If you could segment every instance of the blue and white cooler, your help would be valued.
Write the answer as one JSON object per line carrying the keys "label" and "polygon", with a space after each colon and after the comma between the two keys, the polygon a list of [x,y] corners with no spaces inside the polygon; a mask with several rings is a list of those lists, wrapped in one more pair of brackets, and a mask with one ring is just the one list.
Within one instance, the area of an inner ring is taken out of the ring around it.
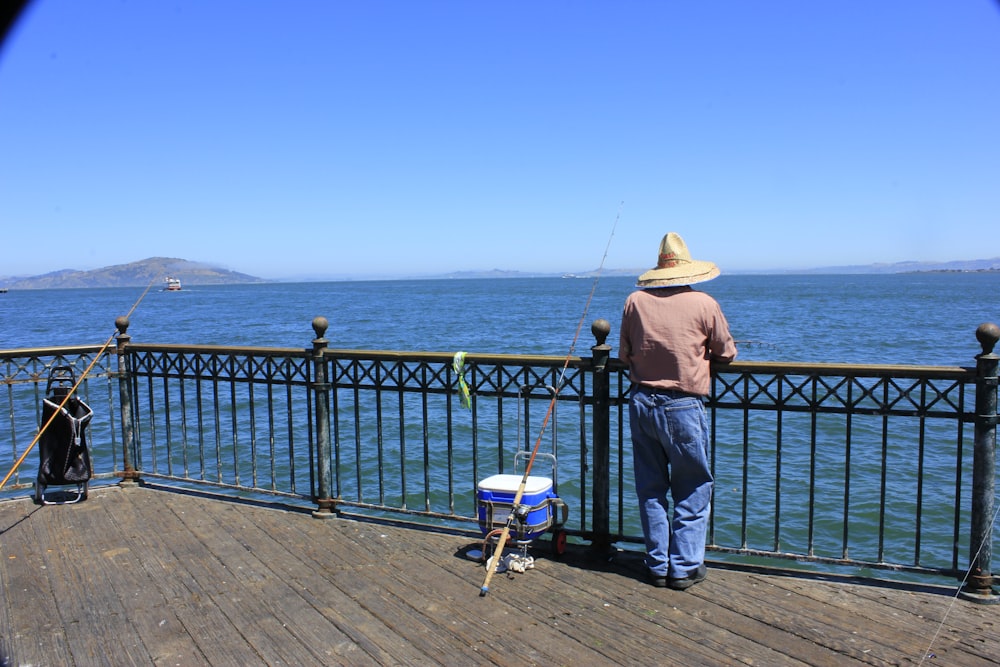
{"label": "blue and white cooler", "polygon": [[[501,532],[513,512],[514,516],[509,532],[511,544],[525,546],[548,530],[553,529],[553,551],[559,556],[565,551],[565,533],[562,529],[568,515],[568,508],[553,490],[553,481],[550,477],[528,475],[526,479],[522,475],[510,474],[496,474],[479,481],[477,489],[478,517],[480,528],[487,540]],[[514,500],[523,478],[525,481],[524,491],[517,506],[514,506]]]}

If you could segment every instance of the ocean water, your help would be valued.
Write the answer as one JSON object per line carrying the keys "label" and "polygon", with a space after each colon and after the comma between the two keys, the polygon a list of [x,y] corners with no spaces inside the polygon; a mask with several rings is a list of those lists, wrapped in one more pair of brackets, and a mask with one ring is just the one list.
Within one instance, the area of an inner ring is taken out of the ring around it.
{"label": "ocean water", "polygon": [[[621,307],[635,280],[618,276],[594,279],[570,278],[478,279],[291,283],[187,287],[179,292],[151,291],[134,307],[129,332],[135,342],[308,347],[315,336],[310,324],[317,315],[327,317],[329,347],[344,348],[538,354],[587,356],[593,341],[591,322],[602,317],[612,324],[608,341],[616,350]],[[1000,273],[922,273],[883,275],[725,275],[696,287],[717,297],[740,347],[740,360],[918,364],[972,366],[980,349],[974,333],[982,322],[1000,322]],[[104,343],[115,331],[114,319],[129,312],[143,294],[143,288],[10,291],[0,296],[0,349]]]}
{"label": "ocean water", "polygon": [[[151,291],[134,307],[129,332],[135,342],[307,348],[315,335],[310,324],[317,315],[329,319],[326,336],[332,348],[564,355],[589,356],[592,322],[601,317],[612,324],[608,342],[617,350],[621,306],[634,287],[633,278],[605,277],[599,280],[567,278],[493,279],[288,283],[187,287],[179,292]],[[1000,273],[932,273],[891,275],[724,276],[698,287],[719,300],[738,343],[740,360],[973,366],[980,349],[974,333],[982,322],[1000,323]],[[114,319],[130,311],[144,291],[140,288],[16,291],[0,295],[0,349],[103,344],[115,332]],[[742,489],[738,423],[720,441],[715,504],[722,544],[738,544],[739,514],[745,491],[758,520],[751,526],[751,546],[768,548],[770,506],[752,499],[774,497],[774,456],[769,417],[754,414],[755,444],[749,458],[750,488]],[[801,550],[808,523],[802,491],[809,468],[809,419],[788,415],[785,422],[782,480],[783,549]],[[825,489],[825,480],[843,479],[843,447],[820,450],[816,544],[835,552],[843,531],[838,519],[843,497],[839,488]],[[852,455],[852,514],[878,522],[879,452],[859,450]],[[913,516],[912,501],[913,442],[902,442],[890,452],[889,468],[906,473],[890,476],[888,515]],[[951,534],[947,500],[926,503],[925,522]],[[573,453],[560,458],[559,477],[568,498],[577,497]],[[953,495],[954,479],[936,479],[932,454],[925,472],[929,491]],[[871,440],[881,441],[879,420],[856,418],[855,435],[872,428]],[[912,528],[904,524],[887,538],[905,545],[912,540]],[[939,540],[931,562],[948,563],[947,540]],[[639,533],[636,517],[626,516],[626,532]],[[869,554],[877,545],[859,543],[857,554]],[[622,462],[626,485],[631,483],[630,463]],[[842,434],[833,431],[829,442],[842,442]],[[946,455],[941,470],[951,469]],[[447,478],[432,486],[447,487]]]}

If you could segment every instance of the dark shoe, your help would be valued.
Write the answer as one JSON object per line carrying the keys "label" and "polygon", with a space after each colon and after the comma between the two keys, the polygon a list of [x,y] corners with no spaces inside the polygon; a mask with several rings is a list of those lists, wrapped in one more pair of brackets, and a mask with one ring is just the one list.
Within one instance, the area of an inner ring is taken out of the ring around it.
{"label": "dark shoe", "polygon": [[648,579],[651,584],[655,587],[660,588],[666,588],[668,585],[668,578],[664,576],[657,575],[652,572],[647,570]]}
{"label": "dark shoe", "polygon": [[670,578],[666,581],[668,587],[674,590],[685,590],[696,584],[705,580],[707,575],[707,568],[703,563],[691,574],[682,578]]}

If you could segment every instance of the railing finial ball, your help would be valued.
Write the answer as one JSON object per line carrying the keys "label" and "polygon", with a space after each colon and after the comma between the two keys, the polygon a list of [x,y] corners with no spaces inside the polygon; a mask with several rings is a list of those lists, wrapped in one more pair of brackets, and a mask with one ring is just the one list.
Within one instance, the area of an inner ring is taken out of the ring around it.
{"label": "railing finial ball", "polygon": [[322,339],[328,328],[328,321],[326,317],[318,316],[312,320],[312,327],[318,339]]}
{"label": "railing finial ball", "polygon": [[119,316],[115,321],[116,328],[121,335],[125,334],[130,324],[130,319],[126,316]]}
{"label": "railing finial ball", "polygon": [[987,322],[980,325],[976,331],[976,336],[983,349],[983,354],[987,355],[992,353],[995,345],[1000,338],[1000,326],[994,323]]}
{"label": "railing finial ball", "polygon": [[605,319],[601,318],[596,320],[592,324],[591,329],[592,333],[595,338],[598,345],[604,345],[607,337],[611,330],[611,324]]}

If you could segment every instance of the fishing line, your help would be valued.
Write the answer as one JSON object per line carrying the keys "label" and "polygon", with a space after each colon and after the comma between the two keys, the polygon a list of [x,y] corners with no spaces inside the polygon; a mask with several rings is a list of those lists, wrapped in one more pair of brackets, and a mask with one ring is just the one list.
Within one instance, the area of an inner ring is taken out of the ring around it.
{"label": "fishing line", "polygon": [[[113,341],[117,333],[117,329],[108,339],[99,350],[85,370],[76,381],[59,404],[57,409],[53,411],[49,418],[39,430],[32,441],[0,483],[0,491],[2,489],[20,466],[48,428],[62,411],[64,407]],[[150,283],[125,316],[126,320],[131,316],[159,277],[158,275]]]}
{"label": "fishing line", "polygon": [[484,597],[488,592],[490,582],[503,555],[503,551],[509,538],[511,526],[515,518],[515,512],[524,494],[530,472],[554,409],[556,401],[594,295],[620,218],[623,201],[621,201],[603,255],[571,343],[542,422],[539,433],[512,502],[512,508],[505,525],[501,532],[496,549],[486,564],[487,571],[480,592],[480,597]]}
{"label": "fishing line", "polygon": [[917,667],[923,664],[926,659],[935,657],[931,651],[953,608],[972,571],[972,567],[978,560],[980,555],[991,535],[995,526],[998,514],[1000,514],[1000,504],[995,509],[991,524],[991,528],[984,537],[971,561],[970,565],[945,611],[944,615],[933,635],[927,648],[923,653]]}

